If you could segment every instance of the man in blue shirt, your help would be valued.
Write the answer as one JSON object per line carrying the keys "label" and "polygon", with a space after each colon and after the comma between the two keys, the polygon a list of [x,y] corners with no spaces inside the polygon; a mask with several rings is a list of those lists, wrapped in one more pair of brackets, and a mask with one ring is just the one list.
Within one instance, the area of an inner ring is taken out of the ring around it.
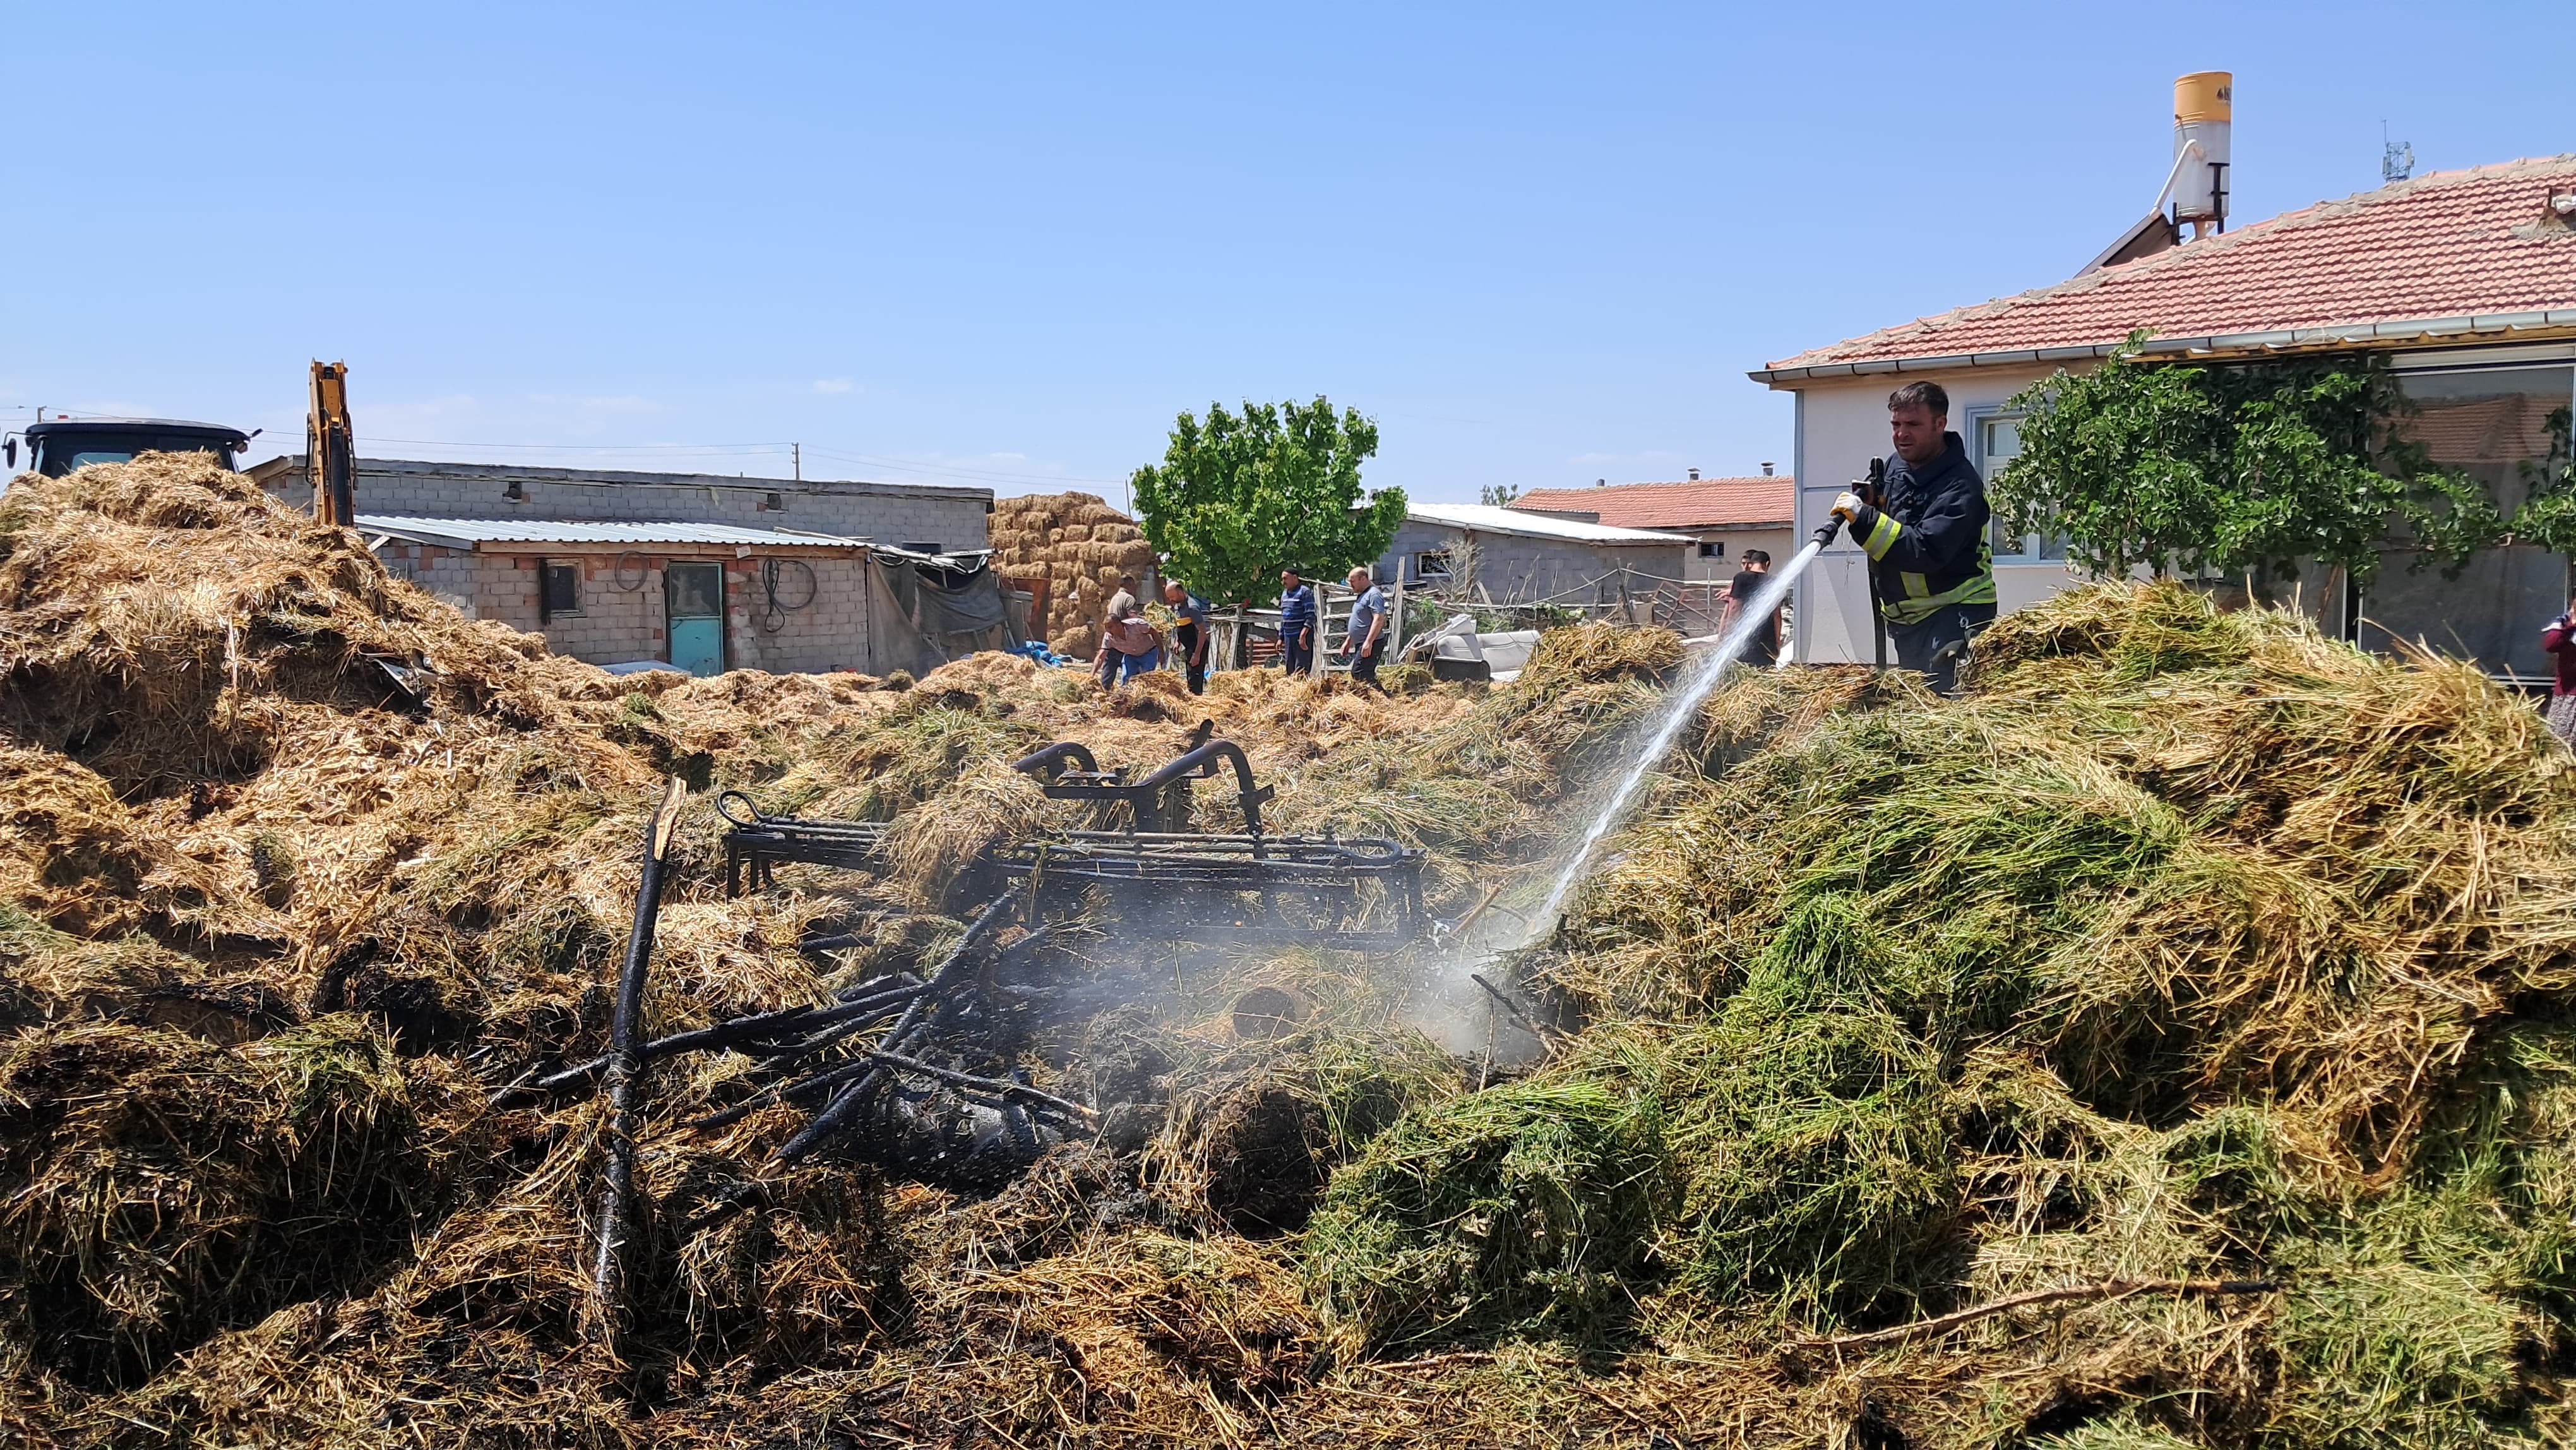
{"label": "man in blue shirt", "polygon": [[1317,619],[1315,595],[1311,587],[1303,583],[1299,567],[1287,566],[1282,569],[1279,632],[1283,670],[1290,676],[1308,674],[1312,670]]}
{"label": "man in blue shirt", "polygon": [[1208,607],[1205,601],[1192,594],[1177,580],[1165,580],[1163,592],[1165,604],[1177,618],[1173,644],[1181,653],[1188,690],[1192,695],[1203,694],[1206,676],[1206,660],[1209,643]]}
{"label": "man in blue shirt", "polygon": [[1347,583],[1355,594],[1342,651],[1350,661],[1351,678],[1356,683],[1378,688],[1377,669],[1383,651],[1387,617],[1386,595],[1372,580],[1368,568],[1356,567],[1349,572]]}

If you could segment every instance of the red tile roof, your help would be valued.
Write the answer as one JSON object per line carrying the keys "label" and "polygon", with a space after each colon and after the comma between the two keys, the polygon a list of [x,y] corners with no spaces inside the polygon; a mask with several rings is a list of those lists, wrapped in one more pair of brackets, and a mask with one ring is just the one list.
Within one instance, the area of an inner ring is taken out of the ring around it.
{"label": "red tile roof", "polygon": [[1793,480],[1788,476],[1762,476],[1525,491],[1511,502],[1512,509],[1541,512],[1597,513],[1601,524],[1626,528],[1675,529],[1772,524],[1786,526],[1793,518]]}
{"label": "red tile roof", "polygon": [[[2368,341],[2370,325],[2460,320],[2459,332],[2506,325],[2576,330],[2576,228],[2548,208],[2552,194],[2576,190],[2576,154],[2432,174],[2289,213],[2038,290],[1932,316],[1783,359],[1754,374],[1759,381],[1784,381],[1805,369],[1887,371],[1898,359],[2009,361],[1989,354],[2031,354],[2053,349],[2105,350],[2139,327],[2171,341],[2314,329],[2359,329]],[[2321,345],[2338,339],[2284,337],[2269,345]]]}

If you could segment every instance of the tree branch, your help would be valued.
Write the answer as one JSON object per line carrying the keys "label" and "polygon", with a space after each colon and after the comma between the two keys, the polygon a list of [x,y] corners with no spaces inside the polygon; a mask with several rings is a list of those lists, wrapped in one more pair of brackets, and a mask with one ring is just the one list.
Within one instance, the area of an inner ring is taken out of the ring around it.
{"label": "tree branch", "polygon": [[1800,1337],[1783,1344],[1784,1349],[1801,1351],[1869,1348],[1898,1343],[1918,1336],[1943,1333],[1970,1323],[2017,1309],[2047,1303],[2114,1300],[2139,1294],[2228,1295],[2267,1293],[2282,1287],[2282,1281],[2273,1279],[2244,1280],[2163,1278],[2120,1280],[2034,1291],[1886,1329],[1830,1338]]}

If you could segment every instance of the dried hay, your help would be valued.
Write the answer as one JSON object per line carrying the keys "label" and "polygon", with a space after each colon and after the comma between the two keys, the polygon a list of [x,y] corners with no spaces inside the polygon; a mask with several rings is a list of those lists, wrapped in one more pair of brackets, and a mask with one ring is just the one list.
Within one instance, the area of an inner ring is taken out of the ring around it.
{"label": "dried hay", "polygon": [[940,906],[962,891],[973,898],[971,869],[992,846],[1071,826],[1078,812],[1070,803],[1048,800],[1036,778],[1010,770],[1005,760],[993,758],[969,766],[951,788],[893,819],[884,844],[892,878],[929,906]]}
{"label": "dried hay", "polygon": [[1060,655],[1087,660],[1096,655],[1101,643],[1100,631],[1091,624],[1078,624],[1057,632],[1050,641],[1050,649]]}
{"label": "dried hay", "polygon": [[1061,494],[998,500],[990,523],[997,570],[1009,577],[1044,577],[1052,582],[1046,624],[1052,646],[1060,653],[1087,656],[1097,645],[1099,611],[1122,573],[1145,578],[1155,567],[1155,554],[1133,522],[1089,494]]}
{"label": "dried hay", "polygon": [[[647,1010],[658,1032],[920,966],[958,927],[916,903],[1038,801],[994,762],[1070,737],[1123,764],[1169,759],[1202,713],[1253,753],[1278,828],[1389,835],[1433,850],[1432,910],[1454,916],[1496,882],[1529,894],[1679,659],[1649,631],[1559,631],[1518,687],[1389,696],[1249,670],[1188,701],[1157,681],[1107,701],[1081,677],[982,657],[893,693],[841,678],[612,679],[397,585],[361,550],[199,460],[155,459],[12,486],[0,520],[0,1182],[0,1299],[0,1437],[35,1444],[1523,1444],[2304,1445],[2565,1443],[2559,1384],[2576,1303],[2576,1102],[2569,763],[2522,708],[2456,667],[2368,660],[2274,616],[2218,614],[2170,589],[2073,595],[1998,625],[1957,703],[1860,671],[1749,672],[1715,697],[1558,938],[1516,965],[1574,1038],[1535,1074],[1492,1080],[1384,1027],[1404,988],[1384,962],[1324,951],[1132,955],[1086,937],[1032,1009],[1016,1067],[1101,1109],[1107,1131],[982,1203],[819,1162],[770,1183],[762,1210],[684,1239],[677,1221],[757,1169],[801,1116],[773,1109],[702,1137],[677,1124],[740,1093],[738,1057],[656,1068],[643,1158],[649,1211],[620,1361],[601,1352],[585,1276],[600,1115],[586,1102],[487,1108],[484,1089],[601,1049],[641,815],[664,770],[751,791],[766,809],[897,822],[899,880],[790,868],[777,892],[721,900],[712,816],[685,820]],[[1997,1313],[1940,1336],[1783,1353],[1780,1342],[2111,1279],[2217,1276],[2280,1281],[2243,1297],[2113,1296]],[[1275,1041],[1235,1041],[1230,1007],[1255,985],[1292,991],[1312,1012]],[[424,706],[387,698],[355,649],[417,654],[442,672]],[[996,543],[1066,522],[1111,527],[1079,498],[996,510]],[[824,962],[793,949],[816,929],[868,939]]]}

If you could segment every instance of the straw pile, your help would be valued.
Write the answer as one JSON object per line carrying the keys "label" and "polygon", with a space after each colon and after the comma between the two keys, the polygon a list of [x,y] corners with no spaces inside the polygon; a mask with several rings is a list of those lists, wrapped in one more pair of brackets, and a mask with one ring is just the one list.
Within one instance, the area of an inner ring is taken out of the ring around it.
{"label": "straw pile", "polygon": [[[2371,661],[2288,622],[2158,590],[2071,595],[1989,632],[1962,702],[1856,672],[1760,672],[1718,693],[1557,937],[1487,969],[1567,1035],[1534,1072],[1456,1060],[1397,1026],[1410,964],[1325,950],[1166,949],[1071,929],[989,1064],[1100,1109],[1102,1132],[980,1199],[820,1159],[770,1178],[761,1209],[688,1237],[676,1225],[747,1180],[804,1117],[778,1108],[699,1134],[686,1121],[740,1096],[742,1058],[695,1056],[649,1073],[635,1294],[615,1356],[598,1339],[586,1273],[602,1114],[578,1098],[490,1108],[487,1090],[601,1048],[642,818],[665,771],[790,812],[892,821],[899,860],[882,876],[784,867],[775,892],[723,900],[711,811],[683,825],[646,1015],[657,1033],[925,964],[956,937],[978,846],[1054,818],[1001,764],[1051,738],[1137,765],[1176,754],[1200,710],[1253,753],[1281,828],[1389,835],[1432,849],[1432,912],[1528,903],[1680,659],[1669,635],[1556,631],[1512,689],[1439,685],[1412,699],[1240,671],[1188,702],[980,657],[896,690],[845,677],[610,678],[388,580],[362,550],[200,460],[154,459],[14,485],[0,506],[0,1442],[36,1445],[1488,1445],[2485,1446],[2568,1443],[2576,1216],[2576,769],[2523,708],[2456,667]],[[369,652],[431,666],[427,700],[392,695]],[[864,943],[809,961],[792,944],[819,931]]]}
{"label": "straw pile", "polygon": [[[1724,762],[1747,720],[1767,720],[1768,743],[1671,804],[1592,885],[1568,937],[1530,966],[1564,1009],[1594,1025],[1530,1080],[1431,1107],[1398,1124],[1336,1178],[1303,1248],[1335,1333],[1383,1354],[1536,1335],[1621,1352],[1707,1353],[1855,1335],[1850,1347],[1785,1356],[1783,1369],[1830,1363],[1877,1387],[1872,1417],[1909,1443],[2463,1445],[2561,1443],[2576,1263],[2576,772],[2527,707],[2460,665],[2373,661],[2275,615],[2223,614],[2178,589],[2072,595],[2007,619],[1979,644],[1975,696],[1944,704],[1907,685],[1759,679],[1712,704],[1704,758]],[[1903,1325],[2028,1296],[2031,1306],[1907,1338]]]}
{"label": "straw pile", "polygon": [[1086,659],[1098,648],[1101,613],[1123,574],[1133,574],[1141,583],[1151,576],[1156,558],[1134,521],[1091,494],[1067,493],[998,499],[988,523],[996,570],[1008,578],[1047,578],[1050,584],[1046,629],[1051,649]]}

